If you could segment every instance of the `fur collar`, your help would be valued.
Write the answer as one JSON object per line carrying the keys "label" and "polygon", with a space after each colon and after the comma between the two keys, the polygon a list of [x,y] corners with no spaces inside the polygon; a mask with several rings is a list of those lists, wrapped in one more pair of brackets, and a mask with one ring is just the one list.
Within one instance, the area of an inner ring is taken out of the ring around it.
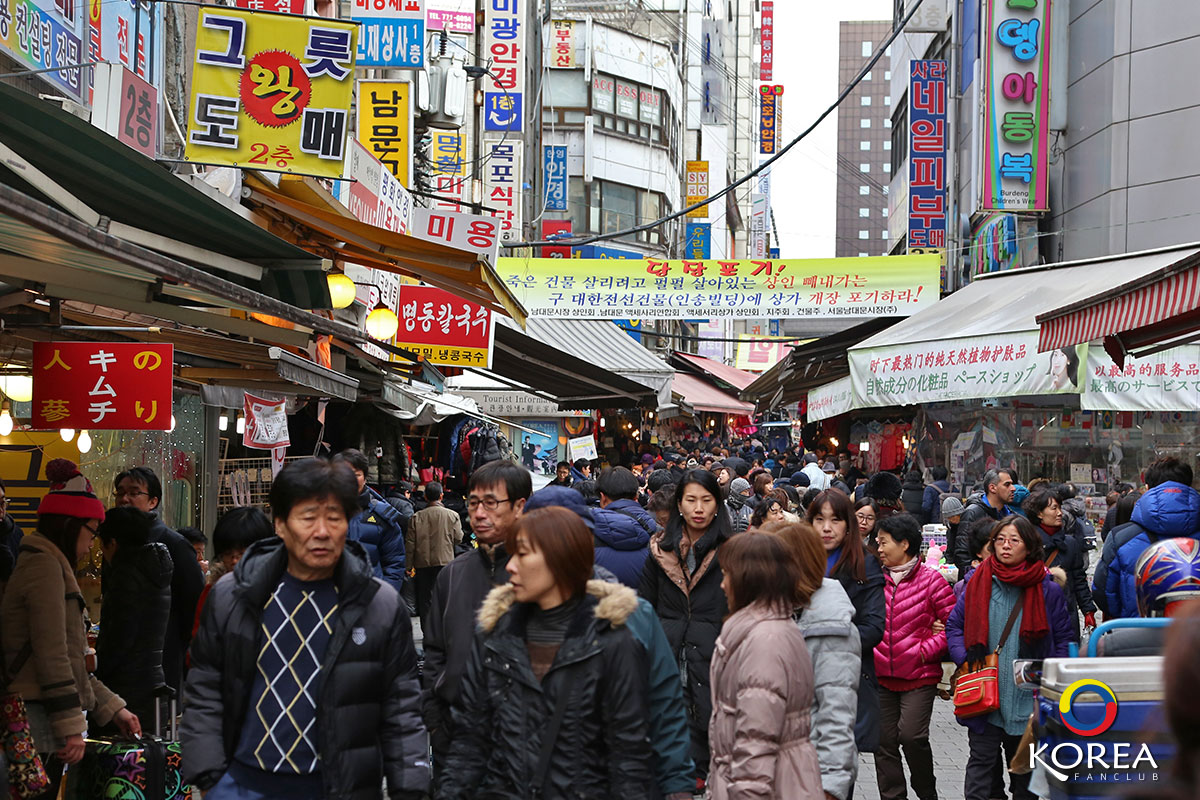
{"label": "fur collar", "polygon": [[[624,625],[629,616],[637,609],[638,599],[637,594],[631,589],[622,585],[598,580],[589,580],[587,584],[587,594],[597,599],[594,612],[595,618],[608,621],[613,627]],[[485,633],[493,632],[499,622],[515,604],[515,593],[510,584],[494,587],[486,597],[477,615],[478,627]]]}
{"label": "fur collar", "polygon": [[1057,566],[1051,566],[1048,571],[1050,575],[1059,586],[1061,588],[1065,591],[1067,590],[1067,576],[1064,569]]}

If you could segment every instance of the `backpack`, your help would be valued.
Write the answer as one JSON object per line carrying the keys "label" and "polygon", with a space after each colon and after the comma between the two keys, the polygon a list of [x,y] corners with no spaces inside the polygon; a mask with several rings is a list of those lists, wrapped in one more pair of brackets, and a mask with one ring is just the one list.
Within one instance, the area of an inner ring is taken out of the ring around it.
{"label": "backpack", "polygon": [[942,515],[942,505],[945,500],[951,497],[962,499],[957,493],[950,491],[939,492],[936,504],[933,513],[928,521],[931,524],[943,524]]}

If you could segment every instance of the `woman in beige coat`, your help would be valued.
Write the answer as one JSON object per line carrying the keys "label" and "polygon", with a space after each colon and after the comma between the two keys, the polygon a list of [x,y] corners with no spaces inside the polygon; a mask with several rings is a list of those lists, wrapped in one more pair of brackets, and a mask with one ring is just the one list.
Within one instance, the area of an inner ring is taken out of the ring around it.
{"label": "woman in beige coat", "polygon": [[798,595],[799,573],[784,544],[774,536],[750,531],[733,537],[721,548],[724,588],[732,614],[725,620],[711,663],[713,706],[709,732],[711,754],[708,787],[711,800],[748,800],[752,798],[777,798],[789,800],[821,800],[824,796],[816,751],[810,740],[810,712],[814,698],[813,668],[802,634],[792,620],[792,609],[801,604]]}

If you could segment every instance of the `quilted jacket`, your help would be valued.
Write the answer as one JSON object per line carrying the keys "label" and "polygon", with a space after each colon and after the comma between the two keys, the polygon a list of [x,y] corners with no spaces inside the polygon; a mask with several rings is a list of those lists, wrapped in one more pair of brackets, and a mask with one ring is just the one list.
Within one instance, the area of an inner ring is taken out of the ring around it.
{"label": "quilted jacket", "polygon": [[876,672],[881,685],[896,692],[938,683],[942,675],[941,663],[948,653],[945,632],[934,633],[932,629],[934,621],[946,622],[955,604],[955,594],[944,576],[919,562],[913,570],[897,584],[887,577],[884,586],[886,621],[884,637],[874,650]]}

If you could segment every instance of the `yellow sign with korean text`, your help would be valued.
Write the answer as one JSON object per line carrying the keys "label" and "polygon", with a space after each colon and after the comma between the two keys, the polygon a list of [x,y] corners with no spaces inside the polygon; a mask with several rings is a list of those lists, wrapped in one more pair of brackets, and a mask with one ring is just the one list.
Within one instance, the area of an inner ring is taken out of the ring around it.
{"label": "yellow sign with korean text", "polygon": [[496,271],[532,317],[600,319],[829,318],[855,318],[911,315],[939,301],[940,259],[937,254],[854,258],[710,260],[499,258]]}
{"label": "yellow sign with korean text", "polygon": [[372,80],[359,81],[356,138],[367,150],[382,162],[405,188],[410,188],[412,153],[411,83],[406,81]]}
{"label": "yellow sign with korean text", "polygon": [[749,372],[764,372],[788,355],[793,347],[801,343],[792,337],[758,336],[738,333],[736,346],[735,367]]}
{"label": "yellow sign with korean text", "polygon": [[[686,161],[686,206],[691,206],[708,198],[709,188],[709,161]],[[707,219],[709,215],[709,205],[687,212],[686,216]]]}
{"label": "yellow sign with korean text", "polygon": [[552,20],[550,28],[550,50],[549,67],[554,68],[570,69],[577,67],[575,52],[575,22],[571,20]]}
{"label": "yellow sign with korean text", "polygon": [[194,162],[335,178],[342,177],[353,85],[357,29],[355,24],[325,18],[305,17],[225,7],[203,6],[199,10],[193,68],[185,159]]}

